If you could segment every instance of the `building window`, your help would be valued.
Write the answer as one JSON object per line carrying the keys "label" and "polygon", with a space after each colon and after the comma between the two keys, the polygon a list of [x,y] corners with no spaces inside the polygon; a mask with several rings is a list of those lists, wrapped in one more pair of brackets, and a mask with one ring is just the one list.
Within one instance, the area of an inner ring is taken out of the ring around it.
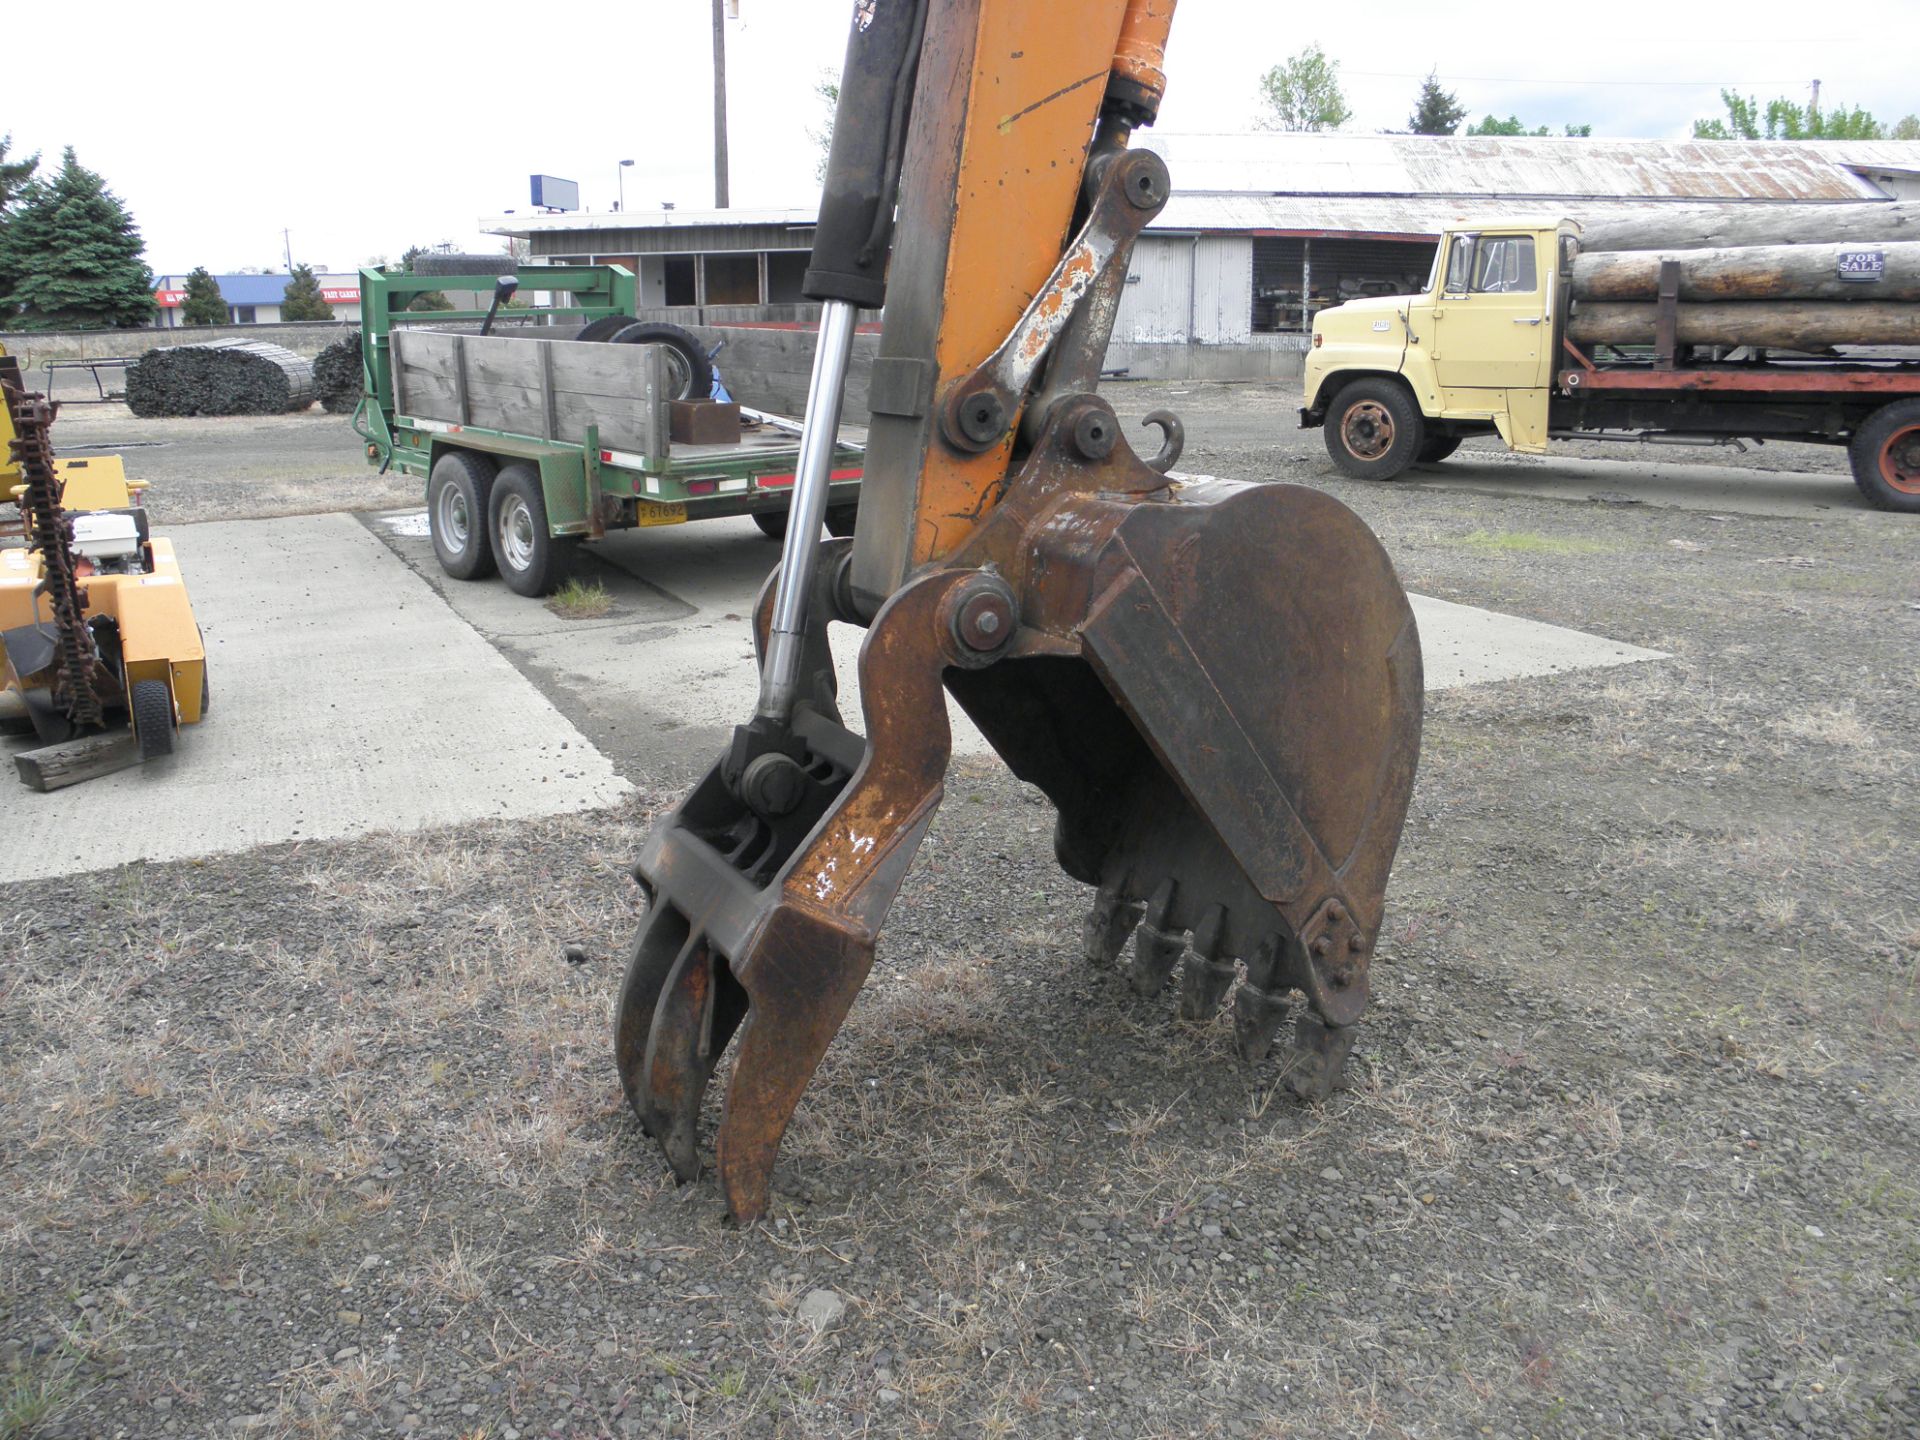
{"label": "building window", "polygon": [[663,269],[664,289],[664,304],[668,306],[691,306],[697,303],[695,274],[696,261],[694,256],[686,255],[666,256]]}
{"label": "building window", "polygon": [[771,252],[767,255],[768,270],[768,287],[767,304],[795,304],[804,302],[802,291],[803,278],[810,262],[810,252],[803,251]]}
{"label": "building window", "polygon": [[256,324],[257,314],[256,306],[231,306],[232,324]]}
{"label": "building window", "polygon": [[759,276],[759,257],[757,253],[708,254],[704,257],[705,277],[704,303],[711,305],[755,305],[761,303]]}

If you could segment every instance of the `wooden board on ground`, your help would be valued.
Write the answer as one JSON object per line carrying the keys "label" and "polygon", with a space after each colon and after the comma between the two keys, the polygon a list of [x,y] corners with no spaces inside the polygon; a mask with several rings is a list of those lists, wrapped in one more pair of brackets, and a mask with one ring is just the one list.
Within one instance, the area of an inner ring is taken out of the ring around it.
{"label": "wooden board on ground", "polygon": [[602,447],[658,456],[666,450],[663,407],[648,404],[648,371],[652,366],[658,379],[661,346],[601,344],[500,336],[478,336],[411,329],[393,335],[396,406],[401,415],[580,444],[589,425],[597,425]]}
{"label": "wooden board on ground", "polygon": [[141,764],[138,741],[130,731],[119,731],[78,738],[18,754],[13,758],[21,780],[36,791],[48,792]]}

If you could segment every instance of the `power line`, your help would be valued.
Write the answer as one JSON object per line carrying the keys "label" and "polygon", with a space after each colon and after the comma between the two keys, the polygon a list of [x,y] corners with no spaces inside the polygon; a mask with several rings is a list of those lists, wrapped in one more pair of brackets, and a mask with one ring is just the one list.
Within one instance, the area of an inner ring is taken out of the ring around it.
{"label": "power line", "polygon": [[[1580,79],[1535,76],[1519,77],[1499,77],[1440,74],[1437,78],[1449,84],[1463,82],[1544,85],[1572,87],[1605,86],[1624,86],[1639,87],[1660,86],[1734,88],[1783,85],[1802,86],[1808,82],[1803,78],[1732,81],[1682,80],[1626,80]],[[1342,75],[1384,78],[1425,80],[1430,72],[1385,72],[1349,70],[1342,66]]]}

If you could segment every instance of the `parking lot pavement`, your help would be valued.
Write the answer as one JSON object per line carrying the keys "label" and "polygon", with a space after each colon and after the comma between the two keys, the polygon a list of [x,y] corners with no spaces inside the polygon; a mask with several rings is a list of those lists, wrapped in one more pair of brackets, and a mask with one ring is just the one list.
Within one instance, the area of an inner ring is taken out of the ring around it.
{"label": "parking lot pavement", "polygon": [[[495,582],[449,581],[438,568],[421,511],[369,518],[373,529],[472,626],[497,644],[630,773],[676,780],[710,760],[732,726],[752,715],[757,680],[746,618],[778,552],[747,519],[727,519],[613,535],[587,551],[586,575],[605,584],[615,608],[600,619],[569,621]],[[1422,596],[1412,597],[1425,655],[1427,687],[1432,690],[1663,658],[1659,653],[1564,627]],[[834,644],[842,697],[857,696],[856,662],[861,631],[835,625]],[[969,721],[949,703],[956,754],[986,754],[989,746]],[[851,723],[859,724],[858,704],[846,705]]]}
{"label": "parking lot pavement", "polygon": [[[172,757],[47,795],[0,777],[0,881],[71,873],[139,860],[181,859],[290,840],[328,838],[486,818],[524,818],[607,805],[630,789],[611,765],[540,692],[351,516],[341,514],[177,527],[171,532],[208,649],[212,707],[204,723],[183,729]],[[32,743],[8,741],[9,755]]]}

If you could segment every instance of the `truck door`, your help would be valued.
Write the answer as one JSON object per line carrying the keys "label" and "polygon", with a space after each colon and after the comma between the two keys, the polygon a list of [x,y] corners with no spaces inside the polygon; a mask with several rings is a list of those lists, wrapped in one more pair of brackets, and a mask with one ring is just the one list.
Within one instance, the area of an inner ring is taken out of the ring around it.
{"label": "truck door", "polygon": [[1545,385],[1545,350],[1552,339],[1544,286],[1533,235],[1527,234],[1456,234],[1451,241],[1440,301],[1434,311],[1434,360],[1439,384],[1445,388],[1527,388]]}

